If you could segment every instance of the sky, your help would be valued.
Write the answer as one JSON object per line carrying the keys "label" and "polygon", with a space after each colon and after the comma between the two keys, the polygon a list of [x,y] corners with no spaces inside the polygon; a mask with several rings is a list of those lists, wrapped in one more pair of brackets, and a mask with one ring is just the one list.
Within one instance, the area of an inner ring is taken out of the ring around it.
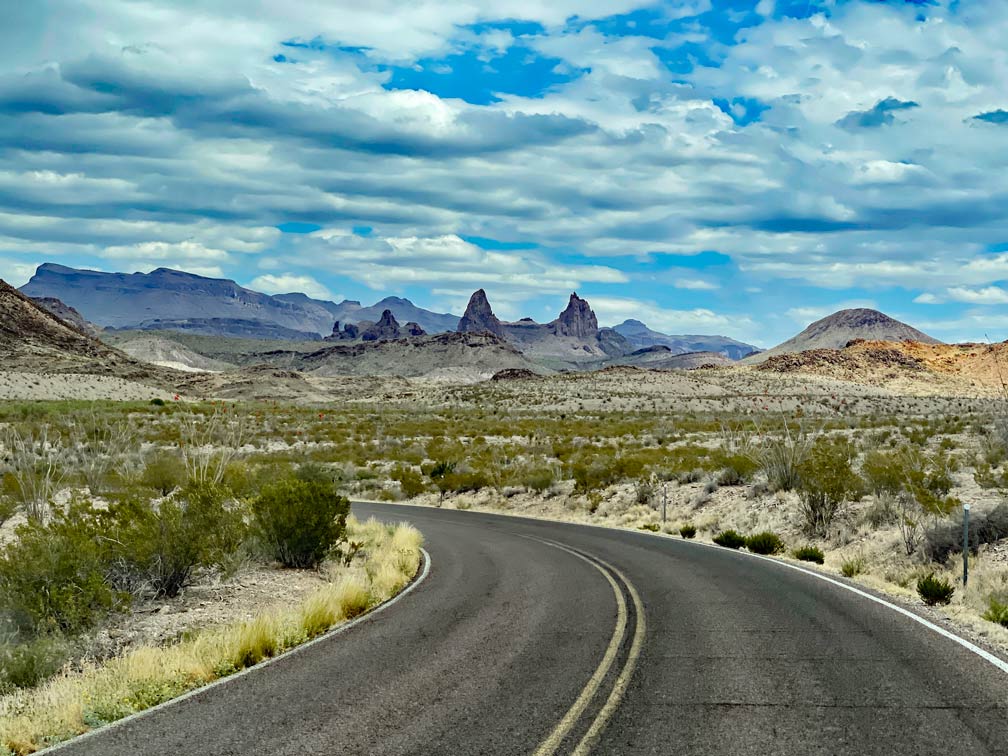
{"label": "sky", "polygon": [[405,296],[428,309],[461,313],[472,290],[484,287],[498,316],[550,321],[576,289],[607,326],[632,317],[666,333],[719,333],[764,347],[782,341],[819,317],[848,306],[876,307],[945,341],[1008,339],[1008,3],[971,0],[564,0],[368,1],[36,0],[6,5],[0,31],[0,278],[21,286],[42,262],[128,273],[167,267],[236,280],[252,289],[373,302],[387,295]]}

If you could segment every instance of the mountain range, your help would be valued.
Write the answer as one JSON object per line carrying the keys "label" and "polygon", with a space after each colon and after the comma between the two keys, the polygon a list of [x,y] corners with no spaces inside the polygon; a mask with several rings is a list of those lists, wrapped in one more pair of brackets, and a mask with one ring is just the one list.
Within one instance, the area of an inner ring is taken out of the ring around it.
{"label": "mountain range", "polygon": [[681,354],[701,352],[711,352],[718,353],[732,360],[739,360],[759,350],[754,346],[722,336],[698,335],[668,335],[652,330],[639,320],[628,319],[612,328],[626,338],[635,349],[639,349],[654,346],[667,346],[673,354]]}
{"label": "mountain range", "polygon": [[[407,299],[389,296],[367,307],[351,299],[338,303],[312,298],[302,293],[270,295],[248,289],[230,280],[209,278],[163,267],[148,273],[109,273],[44,263],[21,291],[29,297],[78,313],[83,322],[120,330],[180,331],[193,334],[269,340],[315,340],[332,335],[342,338],[346,325],[376,324],[387,309],[399,324],[415,323],[426,334],[473,330],[464,318],[419,307]],[[736,360],[757,348],[720,336],[676,336],[653,331],[639,321],[628,320],[612,329],[599,327],[586,301],[574,295],[564,314],[550,324],[539,324],[527,318],[495,327],[489,319],[475,330],[488,330],[523,349],[575,362],[603,359],[660,344],[677,353],[711,351]],[[542,339],[549,334],[566,344],[547,346]]]}

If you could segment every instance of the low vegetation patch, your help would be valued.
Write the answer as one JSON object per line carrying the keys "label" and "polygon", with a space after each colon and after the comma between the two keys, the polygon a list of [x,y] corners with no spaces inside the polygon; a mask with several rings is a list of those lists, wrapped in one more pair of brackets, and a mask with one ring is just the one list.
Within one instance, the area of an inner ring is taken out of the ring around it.
{"label": "low vegetation patch", "polygon": [[749,551],[757,554],[770,555],[781,553],[785,550],[784,544],[778,535],[770,531],[766,531],[748,536],[745,540],[745,545]]}
{"label": "low vegetation patch", "polygon": [[992,596],[988,600],[988,607],[983,616],[984,619],[994,622],[1004,627],[1008,628],[1008,603],[999,601],[997,598]]}
{"label": "low vegetation patch", "polygon": [[736,531],[732,529],[728,529],[720,532],[713,538],[713,542],[720,546],[731,549],[739,549],[746,544],[746,538]]}
{"label": "low vegetation patch", "polygon": [[298,606],[279,605],[247,622],[201,632],[191,638],[166,647],[138,647],[104,664],[85,664],[81,670],[63,672],[38,687],[15,691],[0,698],[0,744],[20,756],[144,709],[290,649],[375,606],[401,590],[416,574],[421,560],[419,531],[407,525],[390,526],[374,521],[363,523],[350,520],[348,526],[351,537],[363,543],[362,558],[353,568],[338,571],[334,582],[323,587]]}
{"label": "low vegetation patch", "polygon": [[917,593],[925,604],[929,606],[941,605],[945,605],[949,604],[955,591],[955,589],[948,580],[936,578],[933,572],[918,579],[917,584]]}
{"label": "low vegetation patch", "polygon": [[691,524],[683,524],[679,529],[680,534],[683,538],[687,539],[691,539],[695,537],[697,532],[697,528]]}
{"label": "low vegetation patch", "polygon": [[793,552],[793,556],[798,560],[816,563],[820,565],[824,563],[825,557],[824,552],[818,547],[811,545],[805,545],[798,548]]}

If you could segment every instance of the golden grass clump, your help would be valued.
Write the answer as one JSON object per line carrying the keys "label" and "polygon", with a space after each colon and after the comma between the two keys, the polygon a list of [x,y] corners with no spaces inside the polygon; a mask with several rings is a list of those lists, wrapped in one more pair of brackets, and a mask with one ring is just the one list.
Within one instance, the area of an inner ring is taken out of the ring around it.
{"label": "golden grass clump", "polygon": [[22,756],[168,700],[211,681],[256,664],[318,636],[390,598],[413,579],[421,560],[422,535],[410,525],[387,526],[372,519],[364,523],[348,518],[348,538],[363,543],[362,556],[350,566],[327,567],[332,580],[295,607],[278,605],[247,622],[207,630],[171,646],[140,646],[101,665],[88,664],[79,670],[65,671],[36,688],[17,691],[0,698],[0,755],[9,752]]}

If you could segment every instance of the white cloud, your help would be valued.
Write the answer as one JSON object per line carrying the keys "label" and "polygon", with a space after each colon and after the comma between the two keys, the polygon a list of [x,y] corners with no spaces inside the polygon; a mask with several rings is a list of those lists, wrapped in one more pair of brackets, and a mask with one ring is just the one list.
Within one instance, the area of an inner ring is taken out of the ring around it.
{"label": "white cloud", "polygon": [[705,308],[686,310],[667,309],[654,302],[620,297],[594,296],[590,298],[590,305],[596,313],[601,324],[615,325],[627,319],[638,319],[653,329],[670,334],[722,334],[729,333],[758,344],[766,336],[760,334],[755,322],[748,315],[720,314]]}
{"label": "white cloud", "polygon": [[271,294],[303,293],[313,298],[327,300],[332,300],[336,299],[328,289],[311,276],[288,273],[278,275],[266,274],[257,277],[248,284],[249,288]]}
{"label": "white cloud", "polygon": [[684,278],[676,278],[674,281],[675,288],[689,290],[715,290],[721,287],[718,283],[709,281],[704,279]]}
{"label": "white cloud", "polygon": [[991,286],[980,289],[971,289],[964,287],[950,287],[947,291],[948,298],[954,301],[975,304],[983,304],[987,305],[996,304],[1008,304],[1008,291],[998,286]]}

